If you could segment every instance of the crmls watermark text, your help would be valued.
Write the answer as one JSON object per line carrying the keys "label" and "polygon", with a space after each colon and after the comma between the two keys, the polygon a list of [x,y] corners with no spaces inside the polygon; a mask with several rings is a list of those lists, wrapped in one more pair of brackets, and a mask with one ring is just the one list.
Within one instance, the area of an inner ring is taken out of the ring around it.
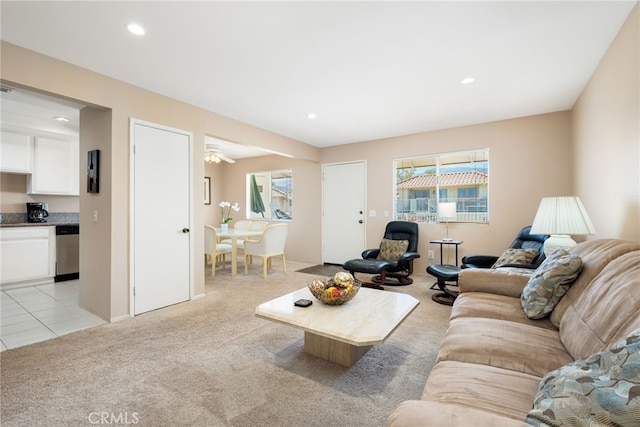
{"label": "crmls watermark text", "polygon": [[100,425],[126,425],[137,424],[139,421],[139,416],[137,412],[131,412],[133,413],[125,412],[116,413],[106,412],[93,412],[89,414],[88,419],[91,424]]}

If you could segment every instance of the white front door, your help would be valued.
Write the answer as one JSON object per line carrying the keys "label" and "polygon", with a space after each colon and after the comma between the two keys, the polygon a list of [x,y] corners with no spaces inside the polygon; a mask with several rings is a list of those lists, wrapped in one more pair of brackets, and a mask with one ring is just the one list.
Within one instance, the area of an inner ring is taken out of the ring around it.
{"label": "white front door", "polygon": [[131,266],[133,313],[138,314],[188,300],[191,294],[190,271],[190,216],[191,196],[190,161],[191,133],[133,120],[132,125],[132,195]]}
{"label": "white front door", "polygon": [[365,162],[353,162],[349,163],[323,165],[323,223],[322,227],[323,243],[323,263],[342,264],[350,259],[361,258],[361,254],[365,247],[366,216],[365,211],[366,204],[365,167]]}

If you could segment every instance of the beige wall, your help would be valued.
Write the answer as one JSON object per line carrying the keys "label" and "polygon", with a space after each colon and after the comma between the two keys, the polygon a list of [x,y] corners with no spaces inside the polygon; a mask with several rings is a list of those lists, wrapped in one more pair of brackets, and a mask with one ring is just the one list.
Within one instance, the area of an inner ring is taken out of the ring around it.
{"label": "beige wall", "polygon": [[639,6],[636,5],[574,107],[574,124],[575,192],[580,196],[596,227],[597,235],[591,237],[614,237],[640,241],[640,85],[639,53],[640,49],[640,21]]}
{"label": "beige wall", "polygon": [[[79,137],[81,154],[93,150],[100,150],[99,167],[99,193],[86,193],[85,188],[86,184],[87,156],[82,154],[80,161],[81,180],[80,217],[81,230],[80,249],[80,283],[79,290],[81,306],[106,319],[112,319],[111,312],[119,313],[129,304],[128,294],[124,297],[124,291],[111,281],[112,256],[106,256],[116,250],[123,250],[112,246],[111,231],[111,222],[107,220],[112,205],[110,172],[112,168],[111,147],[112,110],[87,107],[80,111],[80,120],[82,124]],[[98,222],[93,221],[93,211],[98,213]],[[84,272],[91,272],[90,276]]]}
{"label": "beige wall", "polygon": [[[204,205],[204,220],[205,224],[214,225],[220,222],[221,216],[220,209],[218,205],[221,201],[225,200],[224,187],[224,170],[229,167],[227,163],[213,164],[205,164],[205,176],[211,178],[211,205]],[[228,197],[238,194],[244,194],[235,192]],[[237,202],[241,202],[239,198]]]}
{"label": "beige wall", "polygon": [[[465,242],[460,246],[460,257],[466,254],[477,253],[499,255],[522,227],[531,224],[541,197],[551,195],[562,195],[571,192],[572,162],[571,127],[569,111],[490,123],[328,148],[322,151],[322,163],[328,163],[352,160],[367,160],[367,211],[372,210],[393,212],[394,176],[392,159],[429,154],[449,152],[489,147],[490,169],[489,205],[490,215],[490,224],[449,224],[449,236]],[[446,234],[445,224],[420,224],[419,252],[422,256],[414,265],[417,274],[425,274],[426,266],[430,263],[426,256],[429,249],[439,251],[439,246],[429,244],[429,240],[441,238]],[[366,247],[378,247],[388,219],[379,214],[373,218],[367,218]],[[439,263],[439,254],[431,263]]]}

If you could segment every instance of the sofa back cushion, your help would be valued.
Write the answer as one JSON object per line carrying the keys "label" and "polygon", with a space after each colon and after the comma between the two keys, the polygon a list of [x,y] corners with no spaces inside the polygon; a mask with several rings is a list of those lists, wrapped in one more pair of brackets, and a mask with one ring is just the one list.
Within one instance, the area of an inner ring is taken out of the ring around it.
{"label": "sofa back cushion", "polygon": [[[568,352],[575,359],[581,359],[593,354],[613,347],[615,343],[635,329],[640,328],[640,249],[622,255],[612,260],[588,283],[583,288],[580,295],[574,297],[566,309],[560,324],[560,338]],[[560,302],[563,303],[569,294],[575,289],[575,283]]]}
{"label": "sofa back cushion", "polygon": [[616,239],[599,239],[582,242],[568,251],[579,255],[582,260],[583,266],[581,273],[564,296],[559,302],[550,316],[550,320],[554,326],[559,327],[566,310],[578,299],[582,297],[584,290],[592,281],[605,267],[609,262],[626,253],[634,251],[640,251],[640,242],[635,242]]}

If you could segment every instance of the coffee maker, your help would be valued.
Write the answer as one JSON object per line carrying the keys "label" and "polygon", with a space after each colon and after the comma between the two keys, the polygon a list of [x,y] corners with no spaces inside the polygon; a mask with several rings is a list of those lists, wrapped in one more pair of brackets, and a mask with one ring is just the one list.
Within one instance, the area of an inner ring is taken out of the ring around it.
{"label": "coffee maker", "polygon": [[49,215],[46,209],[46,203],[38,202],[32,202],[26,203],[27,209],[27,221],[30,223],[41,223],[46,222],[46,218]]}

